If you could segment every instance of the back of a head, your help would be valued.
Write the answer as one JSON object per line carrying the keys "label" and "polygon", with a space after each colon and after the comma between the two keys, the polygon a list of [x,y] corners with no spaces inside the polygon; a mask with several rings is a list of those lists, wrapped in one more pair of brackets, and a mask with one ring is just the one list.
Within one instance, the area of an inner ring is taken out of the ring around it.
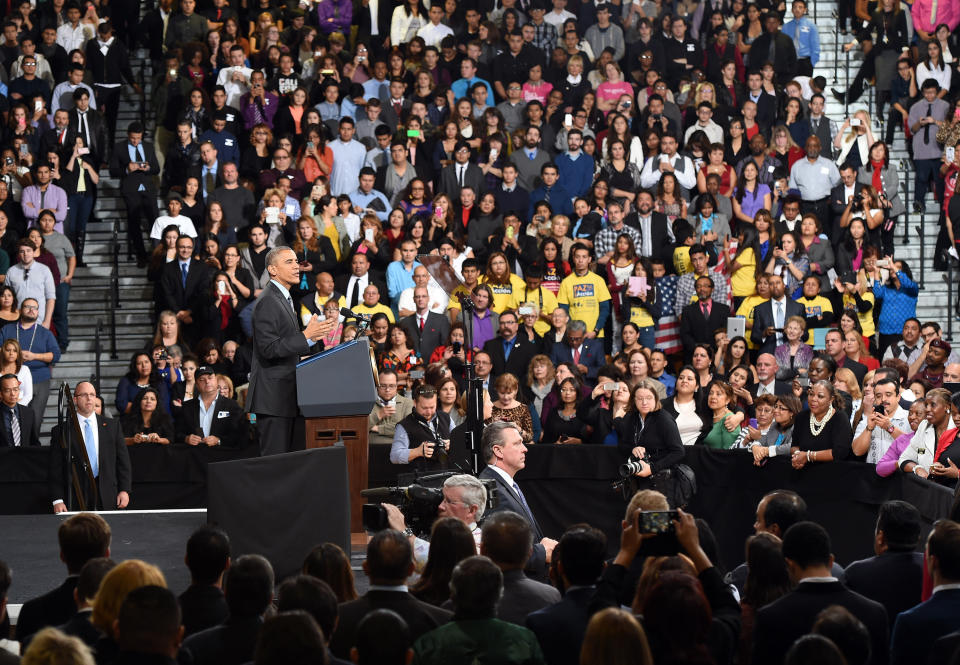
{"label": "back of a head", "polygon": [[260,630],[254,653],[253,665],[326,665],[329,661],[323,634],[309,613],[299,610],[295,610],[277,615],[266,620]]}
{"label": "back of a head", "polygon": [[784,665],[848,665],[838,647],[829,639],[821,635],[807,634],[797,639],[791,647],[785,658]]}
{"label": "back of a head", "polygon": [[893,551],[903,551],[907,552],[915,550],[919,542],[921,530],[921,516],[919,510],[910,503],[900,500],[892,500],[884,503],[880,508],[877,521],[876,530],[883,533],[884,539],[888,548]]}
{"label": "back of a head", "polygon": [[757,609],[764,606],[789,592],[792,586],[787,566],[784,558],[780,539],[766,532],[761,532],[748,538],[746,548],[746,561],[748,568],[748,573],[744,588],[743,602]]}
{"label": "back of a head", "polygon": [[225,577],[224,592],[230,615],[236,618],[243,617],[247,618],[262,615],[270,605],[273,595],[274,572],[268,560],[260,555],[248,554],[237,558],[229,568]]}
{"label": "back of a head", "polygon": [[326,640],[332,635],[338,615],[338,605],[337,598],[330,586],[324,581],[308,575],[298,575],[284,581],[279,587],[277,593],[277,610],[282,613],[297,610],[305,611],[314,619]]}
{"label": "back of a head", "polygon": [[393,610],[385,609],[378,609],[367,613],[357,626],[356,643],[357,665],[407,665],[409,653],[413,643],[411,632],[405,620]]}
{"label": "back of a head", "polygon": [[451,598],[458,617],[464,619],[474,619],[491,618],[495,616],[497,606],[502,594],[503,577],[500,569],[492,560],[485,556],[474,556],[460,562],[455,568],[451,577]]}
{"label": "back of a head", "polygon": [[121,606],[118,617],[118,642],[121,650],[149,654],[160,654],[172,657],[176,655],[182,636],[180,607],[175,595],[163,586],[148,585],[135,589],[129,593]]}
{"label": "back of a head", "polygon": [[354,578],[349,558],[339,546],[333,543],[323,543],[313,548],[304,561],[301,572],[327,582],[336,595],[339,603],[356,599],[357,595]]}
{"label": "back of a head", "polygon": [[870,659],[871,651],[871,637],[867,627],[847,609],[837,604],[826,608],[817,615],[812,632],[824,636],[834,643],[843,655],[847,665],[866,665]]}
{"label": "back of a head", "polygon": [[504,570],[523,568],[529,558],[533,544],[533,533],[529,524],[523,517],[511,511],[499,511],[488,516],[484,521],[481,534],[481,548],[484,554]]}
{"label": "back of a head", "polygon": [[712,611],[698,579],[692,575],[680,572],[666,572],[661,576],[648,595],[643,608],[644,624],[656,662],[682,662],[696,663],[707,662],[709,655],[706,649],[706,641],[712,619]]}
{"label": "back of a head", "polygon": [[95,661],[89,648],[83,641],[76,637],[66,635],[56,628],[48,627],[36,633],[32,638],[29,645],[20,659],[20,663],[27,665],[94,665]]}
{"label": "back of a head", "polygon": [[559,542],[559,562],[562,567],[562,572],[571,585],[590,585],[595,583],[602,573],[606,556],[606,537],[604,533],[586,524],[572,526],[564,533]]}
{"label": "back of a head", "polygon": [[94,601],[91,622],[104,633],[112,634],[114,622],[117,618],[121,607],[128,594],[135,589],[150,585],[166,587],[165,577],[158,567],[140,560],[132,559],[119,563],[103,577]]}
{"label": "back of a head", "polygon": [[927,542],[928,557],[936,557],[935,571],[939,573],[941,579],[938,583],[960,582],[960,524],[946,519],[941,519],[936,522],[933,529],[930,533]]}
{"label": "back of a head", "polygon": [[199,585],[211,585],[216,583],[229,564],[230,556],[230,541],[226,533],[220,529],[210,526],[202,526],[193,533],[188,540],[186,550],[186,564],[191,573],[193,583]]}
{"label": "back of a head", "polygon": [[61,556],[70,574],[78,574],[83,565],[92,558],[109,556],[111,537],[111,530],[106,521],[99,515],[92,513],[80,513],[69,518],[61,524],[58,530],[58,538]]}
{"label": "back of a head", "polygon": [[805,569],[815,566],[831,566],[832,549],[829,535],[825,529],[817,523],[809,521],[803,521],[791,526],[783,536],[782,549],[784,558],[790,560],[801,569]]}
{"label": "back of a head", "polygon": [[372,583],[404,583],[410,573],[413,560],[413,550],[408,538],[403,534],[394,530],[388,529],[376,533],[368,544],[367,549],[366,570]]}
{"label": "back of a head", "polygon": [[671,509],[665,495],[655,490],[645,489],[636,492],[631,499],[625,513],[625,519],[629,521],[637,510],[648,511],[666,511]]}
{"label": "back of a head", "polygon": [[797,522],[805,520],[807,515],[807,507],[805,501],[797,493],[787,490],[775,490],[767,495],[768,499],[764,511],[764,522],[769,530],[774,525],[779,528],[778,536],[782,537],[785,532]]}
{"label": "back of a head", "polygon": [[117,565],[112,559],[100,557],[88,560],[88,562],[82,567],[77,583],[77,593],[80,601],[92,602],[96,595],[105,576]]}
{"label": "back of a head", "polygon": [[12,583],[12,575],[10,567],[4,562],[0,560],[0,601],[7,597],[7,594]]}
{"label": "back of a head", "polygon": [[580,652],[579,665],[652,665],[653,661],[646,635],[643,628],[631,612],[618,608],[606,608],[593,615],[588,624]]}

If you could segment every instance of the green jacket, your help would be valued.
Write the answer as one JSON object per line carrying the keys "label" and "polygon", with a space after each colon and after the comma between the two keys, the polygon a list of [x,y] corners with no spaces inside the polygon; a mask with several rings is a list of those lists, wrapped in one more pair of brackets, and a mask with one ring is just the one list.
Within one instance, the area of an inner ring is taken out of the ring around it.
{"label": "green jacket", "polygon": [[543,665],[545,661],[534,633],[526,628],[497,619],[455,620],[421,636],[414,644],[414,665]]}

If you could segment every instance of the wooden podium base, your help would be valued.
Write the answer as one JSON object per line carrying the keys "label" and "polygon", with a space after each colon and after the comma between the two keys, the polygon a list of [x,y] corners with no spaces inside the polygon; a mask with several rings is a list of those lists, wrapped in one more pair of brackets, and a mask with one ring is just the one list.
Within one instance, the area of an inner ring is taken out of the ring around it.
{"label": "wooden podium base", "polygon": [[362,506],[365,502],[360,492],[368,487],[368,449],[367,414],[358,416],[344,416],[305,418],[305,448],[330,447],[342,439],[347,451],[348,473],[349,479],[351,520],[351,533],[360,533],[364,531],[362,524]]}

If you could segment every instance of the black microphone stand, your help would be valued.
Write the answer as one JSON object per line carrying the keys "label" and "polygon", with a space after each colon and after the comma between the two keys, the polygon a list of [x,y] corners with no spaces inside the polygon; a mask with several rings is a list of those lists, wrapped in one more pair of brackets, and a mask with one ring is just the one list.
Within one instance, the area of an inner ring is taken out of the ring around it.
{"label": "black microphone stand", "polygon": [[465,422],[465,443],[470,455],[471,468],[474,475],[478,474],[485,463],[481,454],[481,439],[484,427],[483,416],[483,388],[482,381],[476,376],[473,360],[473,314],[475,306],[468,294],[459,294],[458,298],[460,302],[465,324],[465,342],[464,346],[467,351],[465,355],[464,372],[467,389],[467,410]]}

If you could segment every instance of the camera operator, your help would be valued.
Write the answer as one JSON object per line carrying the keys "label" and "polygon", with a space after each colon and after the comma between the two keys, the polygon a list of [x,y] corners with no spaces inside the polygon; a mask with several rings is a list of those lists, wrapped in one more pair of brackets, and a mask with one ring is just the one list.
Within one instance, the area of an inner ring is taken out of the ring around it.
{"label": "camera operator", "polygon": [[368,417],[369,443],[392,443],[397,425],[413,411],[413,403],[410,398],[398,394],[398,379],[396,371],[392,369],[384,369],[379,372],[378,394],[376,403]]}
{"label": "camera operator", "polygon": [[422,471],[444,467],[450,445],[450,416],[437,408],[437,391],[431,384],[421,383],[413,389],[414,410],[396,425],[389,460],[394,464],[405,464],[414,463],[417,470]]}
{"label": "camera operator", "polygon": [[[482,518],[487,500],[487,492],[482,482],[470,475],[460,474],[445,479],[442,489],[443,499],[439,505],[437,512],[438,517],[454,517],[465,523],[471,531],[479,552],[481,533],[478,521]],[[403,513],[396,505],[384,503],[390,528],[407,534],[413,546],[415,567],[418,572],[423,570],[428,558],[430,542],[413,536],[412,531],[408,531]]]}

